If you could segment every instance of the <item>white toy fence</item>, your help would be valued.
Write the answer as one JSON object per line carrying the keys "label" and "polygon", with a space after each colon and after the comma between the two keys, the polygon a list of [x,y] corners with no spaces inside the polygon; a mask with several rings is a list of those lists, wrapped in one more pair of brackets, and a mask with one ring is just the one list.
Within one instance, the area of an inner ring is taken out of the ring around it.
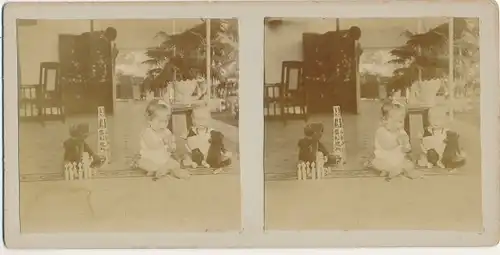
{"label": "white toy fence", "polygon": [[64,178],[66,181],[75,180],[92,179],[92,177],[96,175],[96,173],[97,169],[91,167],[91,163],[93,162],[93,159],[88,153],[84,152],[82,158],[80,162],[66,163],[64,166]]}
{"label": "white toy fence", "polygon": [[298,180],[305,180],[310,179],[315,180],[319,180],[324,178],[331,173],[331,168],[323,166],[325,161],[321,160],[317,160],[316,162],[299,162],[297,166],[297,176]]}

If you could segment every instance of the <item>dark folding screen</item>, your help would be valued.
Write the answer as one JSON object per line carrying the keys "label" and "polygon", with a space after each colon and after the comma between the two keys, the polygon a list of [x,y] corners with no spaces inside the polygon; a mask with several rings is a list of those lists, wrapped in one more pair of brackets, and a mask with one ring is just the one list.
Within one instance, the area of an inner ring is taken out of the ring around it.
{"label": "dark folding screen", "polygon": [[101,37],[101,32],[90,32],[79,35],[71,35],[63,34],[59,36],[59,60],[61,68],[61,81],[63,86],[66,109],[68,114],[83,113],[97,113],[97,106],[105,106],[106,112],[113,113],[113,93],[112,70],[111,43]]}
{"label": "dark folding screen", "polygon": [[350,36],[348,30],[341,31],[329,32],[323,34],[303,33],[303,40],[304,82],[308,92],[308,107],[310,113],[331,112],[333,105],[340,105],[343,111],[357,113],[356,92],[356,68],[355,50],[356,40]]}

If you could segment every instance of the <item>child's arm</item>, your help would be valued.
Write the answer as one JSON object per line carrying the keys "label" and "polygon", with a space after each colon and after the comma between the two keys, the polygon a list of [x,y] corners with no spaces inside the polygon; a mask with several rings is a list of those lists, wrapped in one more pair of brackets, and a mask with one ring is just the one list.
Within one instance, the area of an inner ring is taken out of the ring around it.
{"label": "child's arm", "polygon": [[319,142],[318,145],[318,150],[323,153],[323,156],[328,156],[329,154],[328,150],[326,148],[323,143]]}
{"label": "child's arm", "polygon": [[176,149],[175,137],[168,129],[164,135],[163,140],[163,141],[166,146],[167,144],[168,149],[172,152],[174,152]]}
{"label": "child's arm", "polygon": [[397,148],[399,145],[397,140],[388,133],[388,131],[386,131],[382,128],[380,128],[376,131],[375,138],[376,140],[379,145],[385,150],[391,150]]}
{"label": "child's arm", "polygon": [[174,135],[172,133],[169,137],[168,146],[172,152],[176,151],[176,140]]}
{"label": "child's arm", "polygon": [[162,141],[160,140],[156,134],[154,134],[152,130],[146,130],[142,132],[141,137],[142,140],[149,149],[159,149],[164,147],[164,145]]}
{"label": "child's arm", "polygon": [[401,146],[402,146],[402,150],[405,152],[407,152],[411,151],[411,148],[410,139],[407,133],[403,130],[402,129],[400,136],[399,134],[398,141]]}
{"label": "child's arm", "polygon": [[95,159],[99,158],[98,157],[93,151],[88,144],[84,141],[83,144],[83,151],[88,153],[89,155],[90,156],[94,158]]}

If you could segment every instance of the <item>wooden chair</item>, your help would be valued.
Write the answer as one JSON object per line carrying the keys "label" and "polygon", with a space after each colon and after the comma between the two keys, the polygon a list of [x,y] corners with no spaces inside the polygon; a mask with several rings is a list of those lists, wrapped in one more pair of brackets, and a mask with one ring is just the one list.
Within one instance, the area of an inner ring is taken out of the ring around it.
{"label": "wooden chair", "polygon": [[283,100],[282,99],[282,86],[280,82],[275,84],[264,84],[264,117],[267,119],[283,118],[282,109]]}
{"label": "wooden chair", "polygon": [[264,114],[267,119],[274,119],[278,118],[282,120],[285,125],[287,120],[293,118],[302,118],[307,121],[307,95],[303,81],[303,67],[301,61],[284,61],[282,63],[281,82],[276,84],[265,84],[264,89]]}
{"label": "wooden chair", "polygon": [[65,115],[63,99],[63,89],[60,82],[60,70],[59,63],[55,62],[42,62],[40,65],[39,92],[37,96],[39,113],[39,117],[42,124],[44,124],[45,121],[55,119],[65,122]]}
{"label": "wooden chair", "polygon": [[40,111],[38,103],[38,98],[40,94],[40,86],[37,84],[30,85],[21,85],[19,92],[19,118],[24,121],[24,120],[28,121],[33,120],[38,120],[40,115]]}
{"label": "wooden chair", "polygon": [[308,117],[307,112],[307,92],[304,86],[303,77],[303,63],[300,61],[282,61],[281,84],[281,97],[283,118],[284,124],[290,118],[303,118],[306,122]]}

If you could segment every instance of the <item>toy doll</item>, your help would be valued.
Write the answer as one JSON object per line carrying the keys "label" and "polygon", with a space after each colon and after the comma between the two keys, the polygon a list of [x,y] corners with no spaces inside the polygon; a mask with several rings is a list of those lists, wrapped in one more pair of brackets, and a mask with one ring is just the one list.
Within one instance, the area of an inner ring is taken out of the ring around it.
{"label": "toy doll", "polygon": [[191,156],[190,158],[184,160],[184,164],[187,164],[194,168],[201,166],[208,168],[210,167],[206,160],[206,159],[210,145],[210,134],[212,130],[210,128],[203,126],[193,126],[189,131],[187,135],[186,142],[186,149],[190,152]]}
{"label": "toy doll", "polygon": [[419,161],[419,166],[426,166],[429,168],[435,166],[442,168],[449,168],[453,169],[465,165],[465,154],[461,149],[459,145],[459,134],[445,127],[446,114],[444,109],[436,107],[429,110],[429,127],[426,129],[422,139],[422,149],[424,153]]}

